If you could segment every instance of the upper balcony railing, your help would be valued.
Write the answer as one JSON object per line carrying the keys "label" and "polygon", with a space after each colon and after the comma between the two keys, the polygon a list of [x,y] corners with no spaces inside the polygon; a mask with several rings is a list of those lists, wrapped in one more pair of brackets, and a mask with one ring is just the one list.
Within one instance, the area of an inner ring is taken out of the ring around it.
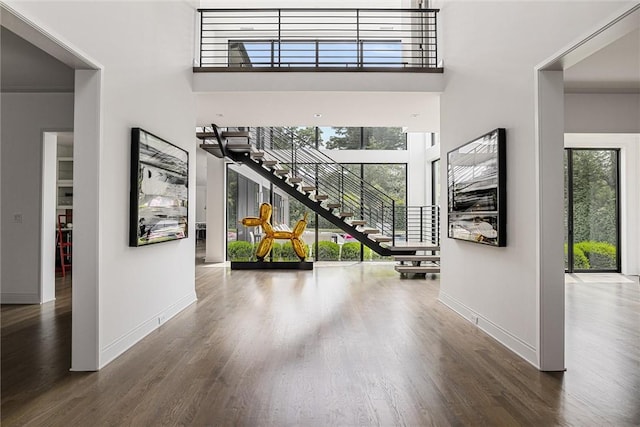
{"label": "upper balcony railing", "polygon": [[437,38],[437,9],[200,9],[200,43],[198,71],[269,71],[273,70],[288,71],[415,71],[442,72],[438,65]]}

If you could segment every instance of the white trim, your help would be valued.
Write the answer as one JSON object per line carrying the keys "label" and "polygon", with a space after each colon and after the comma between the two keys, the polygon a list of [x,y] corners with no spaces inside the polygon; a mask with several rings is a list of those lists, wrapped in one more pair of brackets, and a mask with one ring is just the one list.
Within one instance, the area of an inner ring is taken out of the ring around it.
{"label": "white trim", "polygon": [[534,346],[524,341],[510,332],[484,317],[479,314],[461,302],[445,293],[440,291],[439,301],[460,315],[471,323],[476,325],[478,328],[521,357],[535,367],[539,369],[537,362],[537,350]]}
{"label": "white trim", "polygon": [[625,6],[616,13],[603,20],[590,31],[585,33],[580,37],[540,63],[535,69],[538,70],[564,70],[574,65],[604,47],[638,28],[638,20],[640,17],[640,2],[632,6]]}
{"label": "white trim", "polygon": [[57,178],[57,132],[44,131],[42,135],[41,183],[40,232],[40,253],[38,266],[40,277],[40,303],[55,300],[55,262],[57,247],[57,225],[55,220],[57,197],[55,182]]}
{"label": "white trim", "polygon": [[621,265],[621,273],[625,275],[640,275],[640,200],[635,183],[640,182],[640,133],[631,134],[591,133],[565,133],[565,148],[585,148],[620,149],[620,233]]}
{"label": "white trim", "polygon": [[99,368],[100,316],[100,299],[99,290],[101,278],[101,265],[100,254],[102,225],[100,219],[99,199],[100,195],[100,159],[102,139],[102,70],[75,70],[74,118],[73,171],[74,180],[73,187],[74,197],[73,282],[83,286],[72,286],[72,353],[71,368],[75,371],[93,371]]}
{"label": "white trim", "polygon": [[[548,174],[556,175],[558,171],[553,167],[553,145],[549,143],[555,137],[558,118],[561,114],[564,134],[564,111],[549,112],[549,108],[554,109],[559,102],[554,103],[555,97],[564,96],[563,87],[558,88],[557,76],[551,76],[553,71],[559,72],[587,57],[597,50],[626,34],[635,26],[634,21],[640,13],[640,4],[623,7],[620,11],[598,24],[593,29],[534,67],[534,107],[536,168],[536,213],[537,217],[536,248],[536,305],[537,364],[541,370],[555,371],[564,369],[564,294],[560,292],[555,278],[556,260],[551,256],[562,247],[556,247],[555,242],[557,238],[553,236],[553,228],[559,225],[550,213],[554,210],[552,188]],[[561,303],[562,313],[558,312]],[[552,165],[546,165],[551,160]]]}
{"label": "white trim", "polygon": [[76,69],[100,69],[104,68],[98,62],[54,32],[48,29],[39,22],[25,16],[22,12],[18,10],[17,5],[10,6],[4,3],[0,3],[0,21],[2,25],[30,43],[67,65],[71,68]]}
{"label": "white trim", "polygon": [[534,77],[535,87],[534,101],[535,105],[535,134],[536,214],[536,332],[538,352],[537,365],[541,371],[561,371],[565,370],[564,301],[564,278],[563,245],[564,228],[562,219],[564,202],[563,187],[557,184],[563,182],[564,110],[563,71],[547,70],[537,70]]}
{"label": "white trim", "polygon": [[132,330],[101,349],[100,360],[101,362],[99,368],[103,367],[132,347],[141,340],[186,308],[197,301],[197,297],[195,291],[185,296],[170,306],[154,315],[134,328]]}

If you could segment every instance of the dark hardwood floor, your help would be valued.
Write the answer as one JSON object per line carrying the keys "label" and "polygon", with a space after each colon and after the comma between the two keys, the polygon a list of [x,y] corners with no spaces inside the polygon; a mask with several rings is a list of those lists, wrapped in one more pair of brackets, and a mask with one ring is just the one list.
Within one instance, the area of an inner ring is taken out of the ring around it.
{"label": "dark hardwood floor", "polygon": [[433,425],[627,426],[640,425],[640,293],[638,283],[577,283],[567,284],[567,373],[559,374],[541,373],[438,302],[438,280],[401,280],[390,265],[352,264],[341,267],[316,265],[315,271],[285,272],[236,271],[200,264],[196,268],[198,301],[98,373],[70,373],[70,341],[69,284],[59,282],[57,302],[40,306],[2,306],[2,425],[82,426],[235,425],[259,426],[400,425],[418,426]]}

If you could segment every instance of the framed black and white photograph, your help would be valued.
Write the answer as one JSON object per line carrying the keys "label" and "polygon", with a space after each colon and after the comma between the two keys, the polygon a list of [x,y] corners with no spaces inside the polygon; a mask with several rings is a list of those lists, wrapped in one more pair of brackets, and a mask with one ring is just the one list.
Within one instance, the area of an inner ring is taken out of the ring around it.
{"label": "framed black and white photograph", "polygon": [[186,238],[188,233],[188,152],[151,133],[139,128],[131,128],[131,173],[129,245],[134,247]]}
{"label": "framed black and white photograph", "polygon": [[506,131],[502,128],[498,128],[467,143],[449,152],[447,156],[448,166],[448,237],[493,246],[506,246]]}

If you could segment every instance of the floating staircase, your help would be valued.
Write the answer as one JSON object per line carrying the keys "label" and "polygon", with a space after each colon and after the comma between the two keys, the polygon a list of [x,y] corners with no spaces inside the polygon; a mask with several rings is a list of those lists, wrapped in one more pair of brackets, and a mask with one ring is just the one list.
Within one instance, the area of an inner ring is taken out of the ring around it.
{"label": "floating staircase", "polygon": [[[410,245],[407,241],[411,232],[407,222],[405,237],[402,245],[396,245],[396,224],[402,220],[406,221],[415,214],[410,208],[396,205],[395,201],[298,137],[293,133],[287,133],[276,129],[252,128],[248,130],[222,130],[214,124],[195,133],[201,141],[200,147],[216,157],[225,158],[245,165],[332,224],[382,256],[407,257],[416,255],[425,245]],[[395,269],[402,274],[415,272],[402,269],[407,267],[422,268],[433,267],[434,260],[419,260],[415,259],[411,265],[403,265],[408,260],[400,260]],[[438,218],[432,212],[430,218]],[[425,227],[420,223],[421,233]],[[438,243],[431,242],[429,248]]]}
{"label": "floating staircase", "polygon": [[[398,262],[395,267],[395,270],[403,276],[410,274],[422,275],[431,274],[435,274],[440,272],[440,263],[439,246],[425,246],[416,251],[424,252],[426,254],[402,255],[394,256],[394,261]],[[427,255],[426,252],[431,252],[431,255]]]}

